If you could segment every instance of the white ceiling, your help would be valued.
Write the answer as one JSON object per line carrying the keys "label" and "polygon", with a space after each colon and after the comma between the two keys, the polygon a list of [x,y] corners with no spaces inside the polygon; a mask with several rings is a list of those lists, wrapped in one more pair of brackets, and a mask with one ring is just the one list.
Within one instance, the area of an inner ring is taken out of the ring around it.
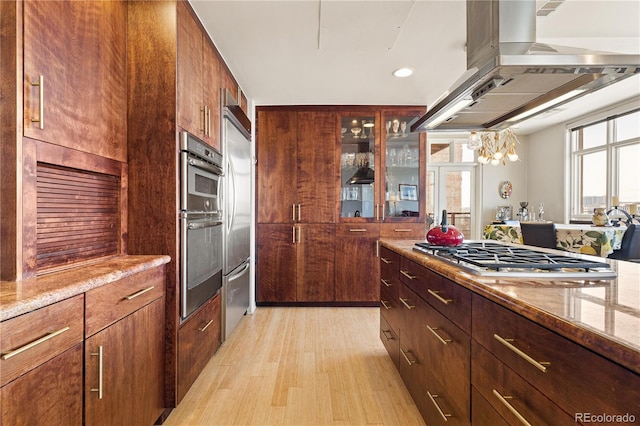
{"label": "white ceiling", "polygon": [[[336,0],[262,1],[189,0],[247,96],[257,105],[313,104],[348,105],[431,105],[460,78],[466,69],[466,8],[464,0],[360,0],[352,1]],[[552,14],[537,18],[537,42],[600,50],[640,54],[640,0],[565,0]],[[520,125],[519,133],[526,134],[640,94],[640,75],[627,80],[568,104],[564,110],[540,119],[531,119]],[[400,79],[392,76],[392,71],[400,67],[409,67],[416,70],[411,77]],[[537,1],[540,8],[546,1]]]}

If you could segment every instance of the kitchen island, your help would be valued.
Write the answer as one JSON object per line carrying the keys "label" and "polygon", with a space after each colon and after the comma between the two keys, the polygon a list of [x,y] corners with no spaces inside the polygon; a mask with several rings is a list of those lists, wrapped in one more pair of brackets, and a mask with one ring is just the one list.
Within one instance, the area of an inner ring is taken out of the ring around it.
{"label": "kitchen island", "polygon": [[573,424],[586,421],[589,413],[631,415],[640,418],[640,282],[640,264],[607,260],[618,278],[602,280],[531,277],[493,277],[478,275],[431,255],[413,250],[416,241],[381,240],[381,337],[427,422],[437,424],[445,420],[450,424],[511,424],[526,419],[532,424]]}

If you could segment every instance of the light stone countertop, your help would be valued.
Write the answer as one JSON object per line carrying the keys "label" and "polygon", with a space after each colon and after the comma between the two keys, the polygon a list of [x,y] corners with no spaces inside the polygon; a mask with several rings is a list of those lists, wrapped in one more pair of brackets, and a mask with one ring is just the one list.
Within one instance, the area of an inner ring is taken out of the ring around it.
{"label": "light stone countertop", "polygon": [[93,263],[20,281],[0,281],[0,322],[77,295],[92,289],[121,279],[134,274],[169,263],[171,257],[163,255],[124,255],[110,258]]}
{"label": "light stone countertop", "polygon": [[640,264],[599,258],[598,260],[610,263],[618,278],[611,280],[593,281],[573,279],[543,278],[500,278],[475,275],[434,257],[413,250],[414,240],[387,240],[381,240],[381,245],[386,247],[493,301],[587,348],[640,374]]}

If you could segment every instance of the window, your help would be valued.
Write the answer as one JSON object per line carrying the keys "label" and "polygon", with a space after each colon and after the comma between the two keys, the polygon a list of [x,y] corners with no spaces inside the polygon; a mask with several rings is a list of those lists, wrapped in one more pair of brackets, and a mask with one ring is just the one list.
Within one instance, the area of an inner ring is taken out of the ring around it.
{"label": "window", "polygon": [[635,110],[571,129],[571,147],[572,175],[571,179],[572,201],[571,216],[591,215],[596,207],[610,208],[613,204],[613,197],[618,197],[619,204],[625,210],[630,205],[640,203],[640,182],[638,168],[640,164],[640,110]]}
{"label": "window", "polygon": [[427,194],[426,207],[429,218],[438,222],[442,221],[441,214],[443,209],[447,209],[448,223],[456,226],[468,240],[475,237],[473,223],[475,198],[473,193],[475,170],[475,152],[467,148],[468,135],[455,138],[448,137],[444,138],[434,135],[428,137],[429,157],[427,165]]}

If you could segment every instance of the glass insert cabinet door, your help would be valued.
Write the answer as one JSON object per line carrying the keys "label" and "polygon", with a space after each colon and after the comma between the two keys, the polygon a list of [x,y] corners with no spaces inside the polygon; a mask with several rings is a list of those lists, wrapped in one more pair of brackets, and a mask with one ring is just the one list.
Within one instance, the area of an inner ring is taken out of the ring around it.
{"label": "glass insert cabinet door", "polygon": [[395,115],[388,113],[382,116],[383,122],[384,145],[383,149],[385,178],[383,191],[384,195],[384,217],[385,221],[398,220],[411,217],[416,218],[420,216],[420,201],[424,183],[420,181],[420,133],[410,133],[410,126],[419,116]]}
{"label": "glass insert cabinet door", "polygon": [[367,219],[378,219],[381,214],[379,205],[376,199],[376,179],[378,178],[376,170],[376,135],[379,129],[375,114],[341,116],[341,127],[341,140],[340,175],[341,189],[340,218],[354,218],[359,217]]}

